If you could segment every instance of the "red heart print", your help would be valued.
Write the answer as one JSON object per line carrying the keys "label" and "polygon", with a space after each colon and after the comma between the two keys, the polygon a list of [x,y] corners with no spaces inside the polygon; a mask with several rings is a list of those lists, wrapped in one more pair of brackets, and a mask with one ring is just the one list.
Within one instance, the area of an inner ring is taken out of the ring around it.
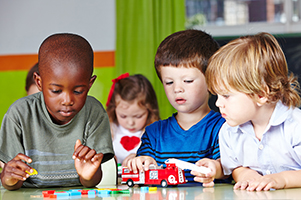
{"label": "red heart print", "polygon": [[120,142],[124,149],[127,149],[125,150],[129,151],[133,149],[138,145],[139,145],[140,141],[140,138],[139,138],[135,136],[129,137],[130,136],[125,136],[121,138]]}

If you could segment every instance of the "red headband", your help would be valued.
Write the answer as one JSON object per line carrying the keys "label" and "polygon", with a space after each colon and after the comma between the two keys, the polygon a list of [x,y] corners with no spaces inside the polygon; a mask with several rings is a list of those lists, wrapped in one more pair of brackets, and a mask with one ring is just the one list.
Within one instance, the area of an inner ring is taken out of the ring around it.
{"label": "red headband", "polygon": [[126,74],[122,74],[118,77],[112,80],[113,83],[111,87],[107,101],[106,106],[108,106],[111,100],[115,87],[115,85],[119,80],[129,77],[129,73],[124,73]]}

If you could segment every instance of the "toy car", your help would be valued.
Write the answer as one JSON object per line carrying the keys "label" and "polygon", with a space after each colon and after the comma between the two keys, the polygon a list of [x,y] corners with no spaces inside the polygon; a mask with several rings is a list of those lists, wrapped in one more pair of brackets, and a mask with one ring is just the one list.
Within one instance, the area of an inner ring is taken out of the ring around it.
{"label": "toy car", "polygon": [[184,171],[180,168],[177,167],[175,163],[166,163],[166,168],[158,167],[153,168],[146,171],[141,171],[137,173],[133,173],[129,168],[125,167],[122,169],[122,173],[121,177],[122,179],[121,183],[124,184],[126,183],[129,187],[133,187],[135,184],[142,185],[161,185],[162,187],[166,187],[169,185],[173,185],[184,184],[188,181],[185,178],[185,176]]}

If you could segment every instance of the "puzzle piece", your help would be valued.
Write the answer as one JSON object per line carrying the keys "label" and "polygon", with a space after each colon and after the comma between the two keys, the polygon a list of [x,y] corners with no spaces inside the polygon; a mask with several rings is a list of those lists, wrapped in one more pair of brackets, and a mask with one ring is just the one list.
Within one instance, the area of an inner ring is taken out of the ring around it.
{"label": "puzzle piece", "polygon": [[31,177],[31,175],[37,175],[38,173],[36,169],[32,168],[33,170],[33,172],[31,173],[27,171],[24,172],[28,173]]}

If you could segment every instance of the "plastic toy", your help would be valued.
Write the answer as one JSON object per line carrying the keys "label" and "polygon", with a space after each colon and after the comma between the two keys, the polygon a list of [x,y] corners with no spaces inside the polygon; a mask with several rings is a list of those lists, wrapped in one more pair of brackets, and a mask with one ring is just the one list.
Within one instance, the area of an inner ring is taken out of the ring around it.
{"label": "plastic toy", "polygon": [[177,167],[181,168],[182,169],[187,169],[199,172],[203,174],[206,174],[212,171],[209,168],[201,166],[198,166],[194,164],[180,160],[173,158],[170,159],[168,159],[164,162],[167,163],[175,163]]}
{"label": "plastic toy", "polygon": [[32,168],[33,170],[33,172],[31,173],[27,171],[24,172],[28,173],[31,177],[31,175],[37,175],[38,173],[36,169]]}
{"label": "plastic toy", "polygon": [[166,168],[159,167],[155,168],[151,168],[147,171],[140,171],[137,173],[133,173],[129,168],[125,167],[122,170],[122,177],[121,175],[122,180],[121,182],[122,184],[126,184],[130,187],[132,187],[136,184],[141,185],[161,185],[162,187],[166,187],[169,185],[174,185],[183,184],[187,182],[185,178],[184,172],[181,168],[177,167],[175,163],[166,163]]}

